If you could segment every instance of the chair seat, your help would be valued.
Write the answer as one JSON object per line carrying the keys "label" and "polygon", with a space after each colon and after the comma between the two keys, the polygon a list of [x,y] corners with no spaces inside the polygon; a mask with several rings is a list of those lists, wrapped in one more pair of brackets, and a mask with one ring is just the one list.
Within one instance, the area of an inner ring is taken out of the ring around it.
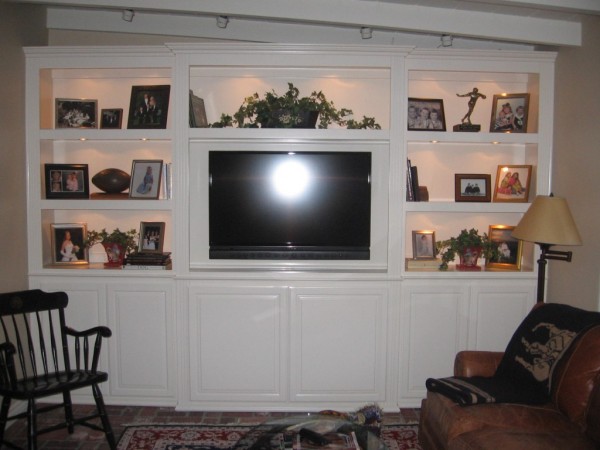
{"label": "chair seat", "polygon": [[20,380],[18,381],[15,390],[9,385],[0,385],[0,396],[23,400],[58,394],[68,390],[76,389],[107,381],[108,373],[99,371],[94,372],[79,370],[81,371],[62,372]]}

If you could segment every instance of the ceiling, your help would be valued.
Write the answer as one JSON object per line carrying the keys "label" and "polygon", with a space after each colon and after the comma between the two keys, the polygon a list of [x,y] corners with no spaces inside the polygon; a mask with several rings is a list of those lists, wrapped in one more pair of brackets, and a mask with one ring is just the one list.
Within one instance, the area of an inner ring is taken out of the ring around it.
{"label": "ceiling", "polygon": [[[192,38],[290,43],[400,44],[428,47],[442,46],[441,35],[453,36],[449,42],[455,47],[498,48],[533,48],[537,46],[581,46],[581,23],[586,15],[600,15],[600,0],[11,0],[16,3],[35,3],[48,5],[48,29],[148,34]],[[230,19],[225,29],[216,26],[216,16],[226,16]],[[122,9],[133,9],[134,16],[131,22],[122,19]],[[361,27],[372,28],[372,38],[364,39],[360,32]]]}

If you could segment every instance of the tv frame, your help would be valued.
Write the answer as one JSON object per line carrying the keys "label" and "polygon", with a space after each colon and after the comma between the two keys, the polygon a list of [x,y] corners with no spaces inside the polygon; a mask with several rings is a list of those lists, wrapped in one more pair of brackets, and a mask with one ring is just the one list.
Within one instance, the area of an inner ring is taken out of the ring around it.
{"label": "tv frame", "polygon": [[[269,270],[334,271],[369,271],[382,272],[387,271],[388,249],[389,181],[390,153],[388,144],[380,142],[303,142],[277,143],[258,141],[243,142],[237,141],[223,141],[213,142],[199,141],[190,143],[189,164],[189,196],[187,200],[189,208],[189,270]],[[209,259],[209,154],[210,150],[223,151],[271,151],[275,152],[290,151],[300,152],[307,151],[346,152],[350,151],[371,153],[371,240],[369,260],[266,260]]]}

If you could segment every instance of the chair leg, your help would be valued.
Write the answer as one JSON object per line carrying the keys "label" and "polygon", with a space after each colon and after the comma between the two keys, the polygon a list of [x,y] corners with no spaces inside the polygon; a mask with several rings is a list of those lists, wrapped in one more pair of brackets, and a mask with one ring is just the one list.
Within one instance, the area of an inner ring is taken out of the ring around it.
{"label": "chair leg", "polygon": [[37,450],[37,409],[36,404],[34,399],[29,399],[28,402],[27,412],[28,444],[28,450]]}
{"label": "chair leg", "polygon": [[11,402],[11,397],[4,397],[2,401],[2,406],[0,412],[0,448],[3,442],[5,429],[6,428],[7,420]]}
{"label": "chair leg", "polygon": [[114,435],[106,410],[101,391],[97,384],[93,384],[92,387],[93,394],[97,407],[98,411],[105,433],[107,441],[111,450],[116,450],[116,443]]}
{"label": "chair leg", "polygon": [[67,425],[68,432],[71,434],[74,432],[74,419],[70,391],[63,391],[63,401],[65,413],[65,421]]}

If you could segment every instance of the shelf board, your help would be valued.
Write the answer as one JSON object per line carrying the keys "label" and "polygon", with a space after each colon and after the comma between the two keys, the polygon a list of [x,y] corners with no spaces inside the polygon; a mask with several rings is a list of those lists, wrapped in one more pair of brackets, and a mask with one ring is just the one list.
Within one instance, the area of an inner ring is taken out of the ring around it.
{"label": "shelf board", "polygon": [[204,139],[218,140],[225,139],[229,140],[236,139],[251,139],[274,140],[291,142],[314,141],[319,140],[326,141],[330,140],[367,141],[387,141],[391,138],[389,130],[368,130],[328,129],[271,129],[249,128],[189,128],[189,139],[206,140]]}
{"label": "shelf board", "polygon": [[172,131],[168,129],[99,129],[78,128],[78,129],[41,129],[38,136],[43,140],[65,141],[78,140],[97,140],[108,141],[113,140],[117,141],[130,140],[172,140]]}
{"label": "shelf board", "polygon": [[144,210],[165,211],[171,210],[173,204],[172,200],[137,200],[133,199],[113,200],[93,200],[41,200],[41,209],[52,210],[133,210],[140,211]]}
{"label": "shelf board", "polygon": [[525,213],[529,207],[530,203],[488,202],[473,202],[432,201],[428,202],[405,202],[405,212],[432,212],[455,213]]}
{"label": "shelf board", "polygon": [[430,144],[434,142],[440,143],[485,144],[537,144],[539,140],[538,133],[495,133],[483,132],[475,133],[446,131],[448,132],[420,131],[408,131],[406,134],[408,144],[414,144],[425,143]]}

